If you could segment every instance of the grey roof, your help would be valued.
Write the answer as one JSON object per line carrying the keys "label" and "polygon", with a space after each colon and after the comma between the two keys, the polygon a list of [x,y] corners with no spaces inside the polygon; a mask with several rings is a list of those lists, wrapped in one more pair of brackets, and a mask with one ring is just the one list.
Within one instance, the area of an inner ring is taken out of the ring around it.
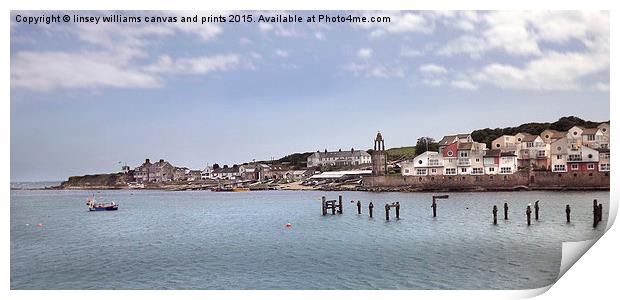
{"label": "grey roof", "polygon": [[366,151],[360,150],[356,150],[352,151],[341,151],[321,152],[317,152],[314,154],[319,154],[319,157],[340,157],[361,156],[371,156]]}
{"label": "grey roof", "polygon": [[501,154],[501,149],[493,149],[491,150],[487,150],[485,153],[484,157],[499,157]]}

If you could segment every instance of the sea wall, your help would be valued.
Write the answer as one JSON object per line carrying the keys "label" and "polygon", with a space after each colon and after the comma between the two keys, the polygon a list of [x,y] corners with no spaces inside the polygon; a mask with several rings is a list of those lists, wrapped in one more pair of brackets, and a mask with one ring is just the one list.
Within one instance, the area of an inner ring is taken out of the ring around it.
{"label": "sea wall", "polygon": [[444,190],[448,191],[471,190],[507,190],[530,189],[609,189],[610,184],[609,173],[595,172],[578,172],[556,173],[541,171],[528,172],[523,171],[512,174],[484,175],[463,175],[447,176],[443,175],[433,176],[369,176],[363,178],[360,190],[401,190],[424,191]]}

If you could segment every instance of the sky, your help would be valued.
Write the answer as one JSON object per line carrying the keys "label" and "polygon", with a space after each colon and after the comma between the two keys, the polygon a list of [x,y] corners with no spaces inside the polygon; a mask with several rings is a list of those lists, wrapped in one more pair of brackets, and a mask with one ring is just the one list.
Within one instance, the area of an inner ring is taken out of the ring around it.
{"label": "sky", "polygon": [[[528,122],[551,122],[570,114],[593,121],[609,121],[609,13],[596,11],[378,11],[281,12],[97,11],[12,11],[11,16],[11,181],[63,180],[72,175],[117,172],[125,162],[133,168],[145,160],[168,159],[173,165],[202,169],[209,163],[230,164],[277,158],[294,152],[372,148],[376,131],[381,131],[387,148],[414,145],[417,137],[428,136],[440,139],[443,135],[470,132],[475,129],[514,126]],[[237,14],[268,15],[319,15],[390,16],[390,23],[137,23],[71,23],[29,24],[17,21],[17,16],[47,16],[57,14],[92,16],[200,16]]]}

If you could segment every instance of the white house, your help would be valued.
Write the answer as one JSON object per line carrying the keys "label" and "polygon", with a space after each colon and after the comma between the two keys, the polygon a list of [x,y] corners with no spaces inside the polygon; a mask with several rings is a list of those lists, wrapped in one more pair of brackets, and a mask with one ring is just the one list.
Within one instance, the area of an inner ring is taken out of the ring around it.
{"label": "white house", "polygon": [[431,151],[427,151],[415,157],[413,160],[406,162],[401,165],[401,174],[404,176],[416,176],[439,175],[443,175],[443,160],[438,152]]}

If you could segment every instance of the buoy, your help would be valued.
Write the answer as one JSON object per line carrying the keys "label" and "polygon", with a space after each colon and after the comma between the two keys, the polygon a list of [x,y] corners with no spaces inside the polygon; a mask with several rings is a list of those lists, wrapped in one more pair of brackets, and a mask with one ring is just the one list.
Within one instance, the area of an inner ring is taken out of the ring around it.
{"label": "buoy", "polygon": [[290,223],[286,223],[285,227],[287,228],[291,228],[292,226],[292,224]]}
{"label": "buoy", "polygon": [[36,226],[40,228],[44,226],[43,225],[42,223],[38,223]]}

